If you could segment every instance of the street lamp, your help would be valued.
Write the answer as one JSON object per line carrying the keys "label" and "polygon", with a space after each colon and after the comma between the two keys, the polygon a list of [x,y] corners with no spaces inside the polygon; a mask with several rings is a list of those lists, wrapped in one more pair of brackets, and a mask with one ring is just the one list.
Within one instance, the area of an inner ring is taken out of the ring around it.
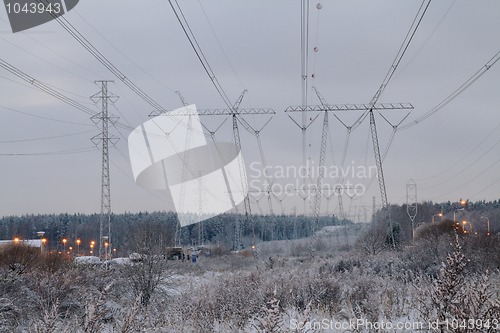
{"label": "street lamp", "polygon": [[41,241],[42,243],[41,248],[41,252],[44,253],[45,253],[46,249],[47,240],[46,238],[42,238]]}
{"label": "street lamp", "polygon": [[487,236],[490,236],[490,222],[488,217],[483,216],[479,217],[482,219],[486,219],[487,221]]}
{"label": "street lamp", "polygon": [[460,211],[464,211],[464,208],[462,208],[454,210],[453,217],[453,221],[456,221],[456,212]]}
{"label": "street lamp", "polygon": [[44,244],[43,237],[45,234],[45,232],[43,231],[39,231],[38,230],[37,235],[40,239],[41,240],[40,249],[41,253],[45,252],[44,251],[43,246],[44,248]]}
{"label": "street lamp", "polygon": [[469,232],[472,236],[472,229],[473,231],[472,224],[470,221],[463,220],[462,222],[463,226],[464,234],[468,233],[467,232],[465,228],[467,223],[468,223],[470,227],[469,228]]}
{"label": "street lamp", "polygon": [[105,252],[105,258],[107,261],[108,257],[108,248],[109,244],[106,240],[106,242],[104,242]]}
{"label": "street lamp", "polygon": [[66,254],[66,246],[67,240],[68,239],[64,238],[62,240],[64,250],[63,253]]}
{"label": "street lamp", "polygon": [[93,252],[93,249],[95,245],[95,241],[92,240],[90,243],[90,253],[92,256]]}
{"label": "street lamp", "polygon": [[432,223],[436,222],[435,221],[435,219],[434,219],[436,216],[441,217],[443,216],[443,213],[439,212],[441,213],[436,214],[432,216]]}
{"label": "street lamp", "polygon": [[81,240],[79,239],[76,240],[77,248],[77,256],[79,256],[79,250],[81,242]]}

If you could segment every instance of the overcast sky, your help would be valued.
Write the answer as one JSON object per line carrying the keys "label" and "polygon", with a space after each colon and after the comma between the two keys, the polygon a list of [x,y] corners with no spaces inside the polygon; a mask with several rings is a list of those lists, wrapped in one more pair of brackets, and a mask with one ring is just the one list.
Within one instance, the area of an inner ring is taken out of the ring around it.
{"label": "overcast sky", "polygon": [[[287,106],[301,104],[300,39],[300,1],[215,0],[211,1],[181,0],[180,4],[205,55],[229,97],[235,101],[245,88],[249,91],[241,106],[273,108],[277,113],[261,134],[268,165],[275,166],[298,165],[301,161],[301,132],[284,111]],[[87,115],[32,87],[5,70],[0,69],[0,215],[39,213],[91,213],[100,211],[101,156],[98,149],[66,155],[13,156],[8,154],[57,152],[92,147],[91,137],[99,133]],[[455,100],[433,116],[414,127],[397,133],[384,162],[388,198],[391,203],[406,202],[406,183],[413,178],[418,185],[418,200],[455,201],[462,197],[473,201],[498,199],[500,180],[500,69],[498,63]],[[84,0],[64,17],[134,83],[168,110],[182,105],[175,91],[181,91],[185,99],[200,109],[225,107],[191,48],[166,0],[133,1],[115,0]],[[421,1],[340,1],[324,0],[320,11],[316,7],[317,1],[310,2],[310,86],[315,85],[329,103],[367,103],[376,92],[391,64],[420,5]],[[403,124],[419,117],[443,100],[500,50],[500,1],[441,0],[432,2],[398,70],[379,102],[411,102],[415,108]],[[54,21],[20,33],[12,34],[5,9],[0,9],[0,42],[1,58],[37,79],[60,90],[64,94],[99,111],[88,98],[100,89],[93,80],[116,80],[108,89],[121,97],[110,111],[119,116],[122,123],[135,127],[147,120],[152,108],[116,78]],[[126,140],[122,138],[111,154],[112,207],[114,212],[165,210],[172,208],[167,195],[145,191],[134,183],[130,165]],[[351,134],[345,165],[370,166],[376,164],[366,121]],[[363,214],[371,215],[372,196],[380,203],[378,182],[364,179],[362,183],[369,188],[363,196],[344,197],[345,209],[353,218],[363,220]],[[328,166],[339,165],[346,137],[346,128],[332,115],[330,119],[331,144],[326,159]],[[318,163],[322,115],[308,129],[308,158]],[[242,129],[243,153],[251,179],[250,163],[260,160],[256,138]],[[381,151],[386,149],[393,128],[376,113]],[[285,213],[302,212],[301,201],[290,197],[283,200]],[[385,111],[384,115],[392,123],[397,123],[406,115],[406,111]],[[232,140],[229,120],[216,135],[218,140]],[[246,116],[247,121],[258,129],[268,120],[268,116]],[[216,128],[225,118],[201,118],[208,128]],[[359,112],[337,114],[347,124],[354,123]],[[308,104],[320,104],[311,89]],[[335,212],[337,201],[329,202],[329,212]],[[266,201],[262,199],[259,206],[267,213]],[[63,135],[68,136],[51,139],[31,140]],[[274,199],[275,211],[280,212],[279,203]],[[253,212],[260,212],[253,200]],[[327,211],[325,199],[321,211]],[[125,137],[130,133],[120,130]]]}

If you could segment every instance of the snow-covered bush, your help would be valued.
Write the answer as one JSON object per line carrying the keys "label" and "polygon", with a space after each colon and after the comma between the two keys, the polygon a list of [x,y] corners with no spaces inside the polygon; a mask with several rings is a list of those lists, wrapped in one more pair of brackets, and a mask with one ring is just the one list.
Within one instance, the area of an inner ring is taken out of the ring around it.
{"label": "snow-covered bush", "polygon": [[498,291],[491,288],[489,272],[477,272],[467,274],[466,267],[469,261],[463,253],[462,247],[457,236],[454,245],[454,251],[448,255],[436,278],[422,276],[416,285],[418,292],[420,304],[419,310],[422,318],[428,321],[437,323],[435,331],[460,333],[485,332],[494,332],[496,326],[495,322],[500,318],[500,302],[498,298]]}

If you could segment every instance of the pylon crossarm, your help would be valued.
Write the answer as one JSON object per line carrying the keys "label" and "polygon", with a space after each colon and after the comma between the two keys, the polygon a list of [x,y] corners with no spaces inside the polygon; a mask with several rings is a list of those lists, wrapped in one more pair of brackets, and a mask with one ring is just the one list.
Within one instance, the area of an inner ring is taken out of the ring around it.
{"label": "pylon crossarm", "polygon": [[357,111],[380,110],[394,110],[413,109],[414,107],[409,103],[378,103],[370,107],[370,104],[337,104],[329,105],[331,104],[321,105],[295,106],[290,106],[285,109],[285,112],[309,112],[332,111]]}

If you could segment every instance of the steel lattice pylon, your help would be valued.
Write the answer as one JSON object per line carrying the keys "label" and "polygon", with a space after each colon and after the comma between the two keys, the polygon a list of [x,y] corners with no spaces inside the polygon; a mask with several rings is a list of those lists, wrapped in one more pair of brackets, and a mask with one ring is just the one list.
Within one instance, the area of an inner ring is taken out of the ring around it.
{"label": "steel lattice pylon", "polygon": [[412,239],[414,239],[414,221],[416,217],[417,213],[418,206],[417,199],[417,185],[413,179],[410,179],[406,186],[406,195],[407,213],[411,221]]}
{"label": "steel lattice pylon", "polygon": [[[109,134],[109,123],[114,124],[118,121],[118,117],[109,114],[108,109],[108,102],[114,103],[119,97],[108,92],[108,83],[113,81],[104,81],[94,81],[101,84],[101,91],[91,96],[91,100],[95,103],[101,102],[101,112],[90,118],[96,124],[101,123],[102,128],[102,132],[91,139],[96,146],[102,144],[102,164],[101,187],[101,206],[99,232],[99,247],[98,249],[99,257],[109,258],[111,255],[111,200],[110,181],[109,158],[109,143],[115,145],[119,138]],[[108,225],[108,229],[105,236],[104,224],[107,219]],[[107,249],[106,254],[104,249]]]}
{"label": "steel lattice pylon", "polygon": [[[199,116],[230,116],[232,120],[233,139],[239,153],[242,149],[238,123],[242,124],[249,131],[252,129],[241,115],[275,115],[275,110],[268,108],[258,108],[240,109],[240,106],[247,91],[248,90],[244,90],[235,103],[231,105],[228,109],[201,109],[197,111]],[[241,222],[237,216],[235,223],[235,229],[234,242],[233,246],[234,250],[239,250],[241,243]],[[248,193],[244,199],[245,219],[247,224],[251,213],[250,199]],[[238,164],[241,178],[245,187],[247,185],[247,181],[245,167],[242,160],[238,157]],[[210,131],[204,126],[210,134],[211,137],[217,149],[217,144],[215,140],[215,132],[222,126],[223,122],[216,131]],[[162,114],[168,115],[168,112],[164,111],[153,111],[149,116],[154,116]],[[233,199],[231,192],[229,192],[230,199],[237,214],[238,213],[238,209]],[[222,171],[226,185],[229,189],[228,179],[224,168]],[[184,105],[188,104],[187,103],[180,92],[176,92]],[[187,113],[176,113],[176,116],[190,115]],[[178,227],[176,232],[176,236],[180,231],[180,228]],[[180,239],[180,236],[175,237]]]}

